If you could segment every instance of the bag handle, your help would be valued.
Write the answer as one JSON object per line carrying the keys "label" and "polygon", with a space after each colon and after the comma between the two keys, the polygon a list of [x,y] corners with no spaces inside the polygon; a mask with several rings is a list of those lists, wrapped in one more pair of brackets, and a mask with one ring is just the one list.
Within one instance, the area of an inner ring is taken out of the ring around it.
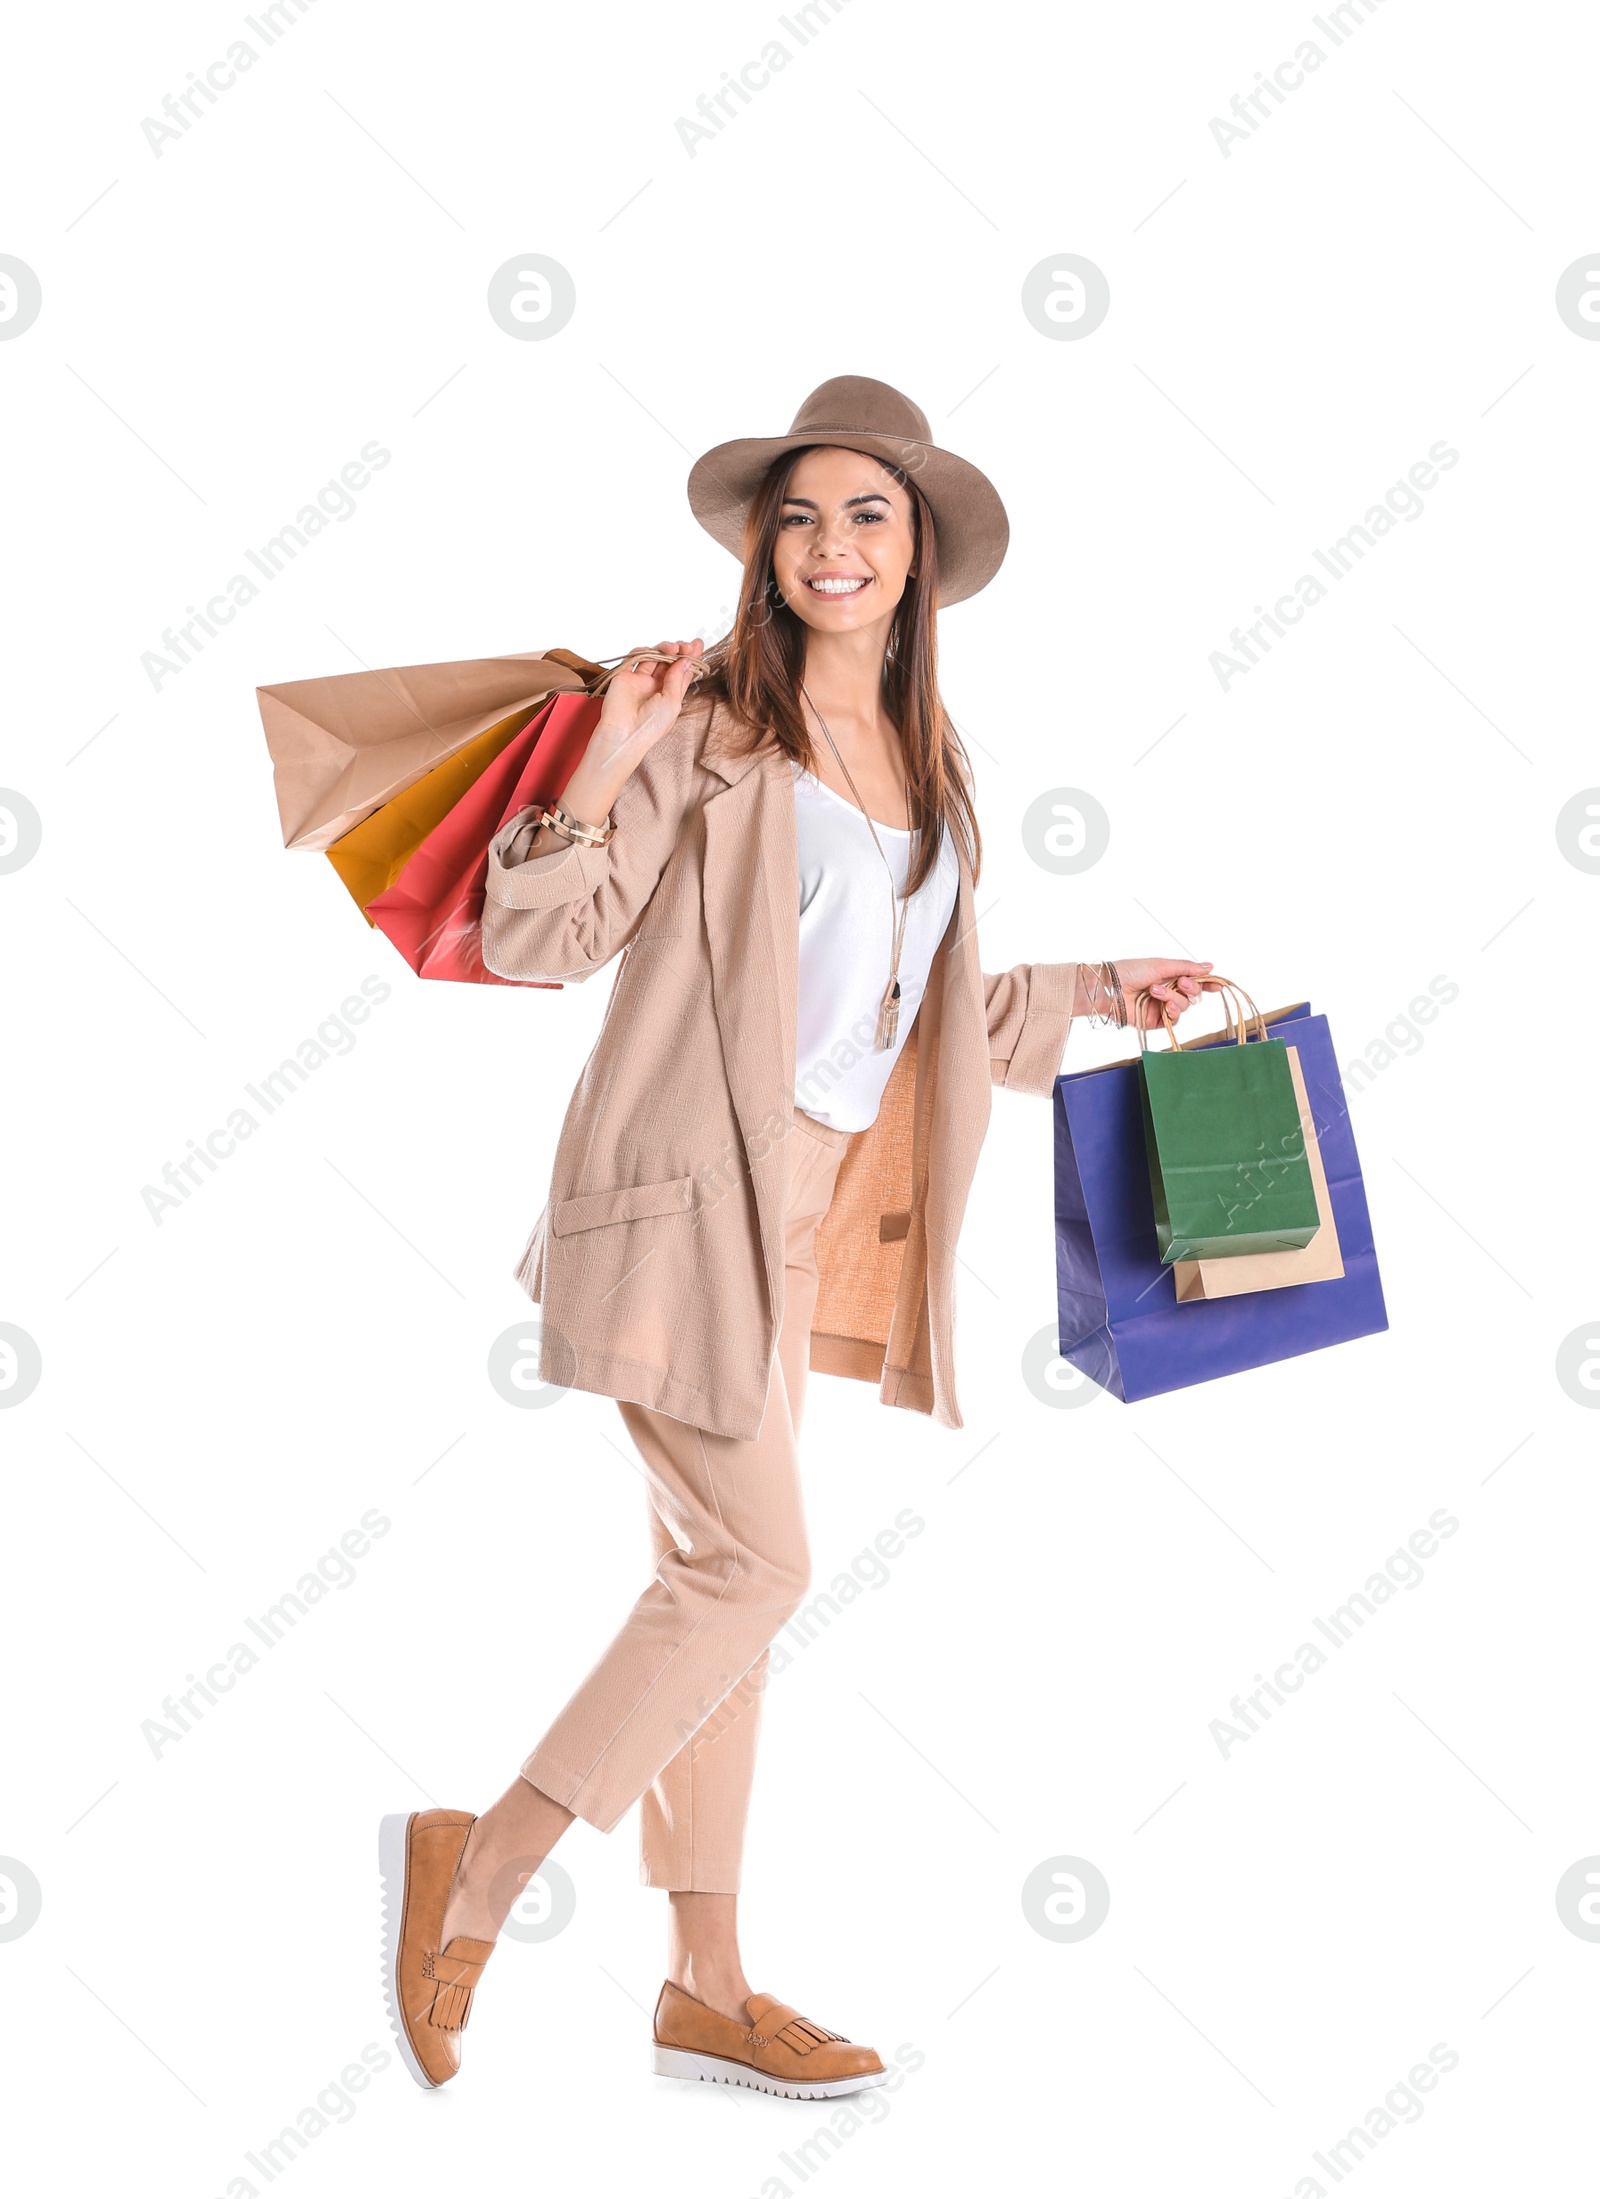
{"label": "bag handle", "polygon": [[[1251,1035],[1263,1041],[1268,1035],[1264,1016],[1251,996],[1233,981],[1221,976],[1213,975],[1201,979],[1202,990],[1221,994],[1225,1020],[1225,1036],[1231,1043],[1244,1044]],[[1145,1027],[1145,1008],[1154,998],[1151,988],[1143,988],[1135,996],[1134,1004],[1136,1033],[1141,1055],[1149,1050],[1148,1040],[1153,1034]],[[1170,999],[1156,1003],[1161,1011],[1160,1029],[1167,1033],[1172,1051],[1185,1051],[1185,1043],[1178,1035],[1177,1014]]]}
{"label": "bag handle", "polygon": [[[649,649],[639,649],[625,653],[588,684],[588,692],[592,697],[601,694],[612,677],[625,666],[635,668],[641,664],[651,662],[680,663],[682,659],[665,651]],[[701,659],[693,660],[689,685],[693,685],[707,667],[707,659],[702,655]],[[602,665],[607,660],[598,660]]]}

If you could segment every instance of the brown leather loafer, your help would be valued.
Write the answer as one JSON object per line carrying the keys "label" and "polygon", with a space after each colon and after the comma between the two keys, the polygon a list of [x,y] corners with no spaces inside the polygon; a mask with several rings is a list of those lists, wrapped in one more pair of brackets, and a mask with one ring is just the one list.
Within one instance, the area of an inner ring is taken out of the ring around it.
{"label": "brown leather loafer", "polygon": [[830,2098],[882,2084],[889,2075],[876,2052],[808,2020],[770,1994],[754,1994],[745,2004],[750,2023],[745,2027],[702,2004],[669,1982],[664,1983],[654,2017],[654,2072],[664,2076],[745,2086],[790,2099]]}
{"label": "brown leather loafer", "polygon": [[460,2065],[460,2035],[469,2017],[473,1992],[495,1943],[458,1935],[441,1951],[439,1934],[450,1887],[475,1817],[467,1813],[432,1808],[416,1814],[385,1816],[380,1825],[380,1867],[384,1898],[383,1975],[388,2012],[406,2065],[418,2083],[434,2089],[449,2081]]}

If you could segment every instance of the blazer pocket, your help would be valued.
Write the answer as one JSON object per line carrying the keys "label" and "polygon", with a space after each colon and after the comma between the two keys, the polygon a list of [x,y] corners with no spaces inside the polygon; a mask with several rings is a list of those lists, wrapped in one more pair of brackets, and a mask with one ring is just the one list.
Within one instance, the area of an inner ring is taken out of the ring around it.
{"label": "blazer pocket", "polygon": [[557,1237],[597,1227],[689,1211],[692,1203],[693,1176],[686,1176],[644,1185],[626,1186],[560,1200],[553,1203],[550,1227]]}

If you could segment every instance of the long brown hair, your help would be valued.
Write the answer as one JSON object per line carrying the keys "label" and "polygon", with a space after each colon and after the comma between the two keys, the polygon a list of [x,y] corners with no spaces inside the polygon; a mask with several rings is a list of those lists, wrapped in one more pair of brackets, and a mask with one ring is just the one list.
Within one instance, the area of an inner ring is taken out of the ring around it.
{"label": "long brown hair", "polygon": [[[975,880],[982,857],[966,753],[940,696],[937,679],[936,611],[938,588],[936,529],[931,509],[914,480],[881,458],[877,462],[910,494],[915,548],[913,567],[893,616],[884,665],[884,705],[899,734],[907,780],[909,822],[916,836],[905,891],[914,892],[932,872],[945,828],[964,845]],[[748,750],[769,739],[803,768],[812,768],[813,743],[799,703],[808,629],[783,598],[774,577],[773,554],[789,480],[800,459],[818,445],[783,453],[774,462],[750,504],[745,520],[743,581],[733,627],[706,653],[706,670],[694,687],[725,702],[735,723],[734,740]]]}

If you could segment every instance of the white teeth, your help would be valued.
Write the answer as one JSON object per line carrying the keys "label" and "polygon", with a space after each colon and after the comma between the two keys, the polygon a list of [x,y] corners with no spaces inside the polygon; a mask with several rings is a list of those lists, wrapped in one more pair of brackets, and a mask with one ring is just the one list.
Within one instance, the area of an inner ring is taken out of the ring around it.
{"label": "white teeth", "polygon": [[815,592],[839,595],[856,593],[867,584],[865,580],[858,577],[849,579],[841,578],[837,579],[815,578],[809,581],[808,586]]}

